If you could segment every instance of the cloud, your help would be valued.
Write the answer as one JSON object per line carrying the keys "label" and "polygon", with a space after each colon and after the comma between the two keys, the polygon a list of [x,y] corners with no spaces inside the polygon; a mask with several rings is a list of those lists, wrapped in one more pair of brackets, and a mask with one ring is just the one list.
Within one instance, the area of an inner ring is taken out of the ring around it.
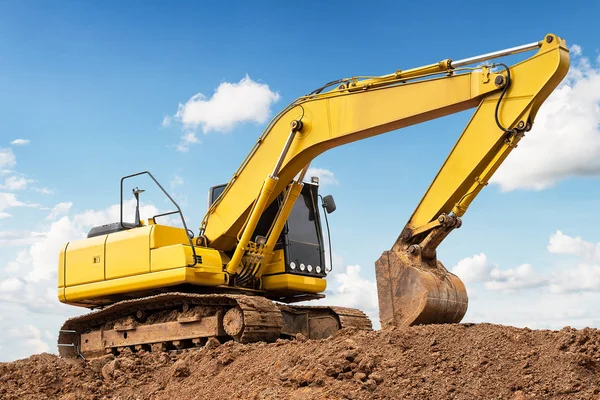
{"label": "cloud", "polygon": [[31,231],[0,231],[0,248],[13,247],[20,247],[30,245],[44,238],[46,233]]}
{"label": "cloud", "polygon": [[306,180],[310,180],[310,177],[315,176],[319,178],[320,185],[338,185],[339,181],[335,177],[334,173],[330,170],[319,168],[309,167],[306,176]]}
{"label": "cloud", "polygon": [[55,220],[57,217],[68,214],[72,206],[72,202],[63,202],[59,203],[54,207],[46,218],[48,220]]}
{"label": "cloud", "polygon": [[8,330],[8,336],[12,341],[17,342],[22,341],[23,345],[16,358],[22,358],[27,356],[32,353],[35,354],[46,352],[49,350],[49,345],[42,338],[40,330],[33,325],[27,324],[17,328],[12,328]]}
{"label": "cloud", "polygon": [[571,56],[580,56],[582,53],[582,49],[579,45],[575,44],[574,44],[569,48]]}
{"label": "cloud", "polygon": [[459,261],[452,270],[454,274],[458,275],[465,284],[472,283],[482,282],[489,278],[492,267],[490,263],[489,263],[485,254],[481,253],[480,254],[465,258]]}
{"label": "cloud", "polygon": [[327,288],[325,292],[326,298],[316,302],[312,301],[305,304],[310,305],[326,305],[346,307],[359,309],[367,314],[376,329],[380,328],[378,312],[378,301],[376,283],[369,278],[365,277],[359,265],[344,265],[343,258],[334,252],[333,257],[333,270],[327,275]]}
{"label": "cloud", "polygon": [[570,268],[556,273],[554,281],[551,283],[549,288],[552,293],[570,293],[591,291],[594,292],[600,292],[600,265],[582,263],[573,268]]}
{"label": "cloud", "polygon": [[579,236],[573,237],[565,234],[559,230],[551,236],[547,247],[549,252],[553,254],[570,255],[577,257],[579,259],[576,266],[569,268],[562,268],[554,272],[552,281],[549,288],[552,293],[569,293],[592,292],[600,292],[600,243],[594,243],[586,241]]}
{"label": "cloud", "polygon": [[563,82],[549,97],[540,108],[532,129],[519,143],[519,147],[511,153],[490,181],[499,185],[502,191],[510,191],[518,189],[541,190],[549,188],[570,177],[587,177],[600,175],[600,66],[596,60],[595,66],[585,57],[577,57],[582,50],[578,45],[572,45],[571,51],[574,61],[568,74]]}
{"label": "cloud", "polygon": [[0,148],[0,169],[3,169],[12,167],[16,165],[16,158],[14,154],[10,148]]}
{"label": "cloud", "polygon": [[30,143],[30,140],[26,139],[15,139],[9,144],[18,146],[25,145],[26,145]]}
{"label": "cloud", "polygon": [[19,201],[14,193],[4,193],[0,192],[0,212],[6,209],[16,207],[21,207],[38,208],[42,207],[38,204],[30,203],[26,203]]}
{"label": "cloud", "polygon": [[222,82],[217,88],[210,99],[200,93],[194,95],[184,104],[179,104],[177,113],[173,116],[165,116],[161,124],[166,127],[175,121],[182,125],[186,133],[181,137],[181,141],[177,146],[178,151],[188,151],[190,145],[200,142],[195,133],[199,130],[206,134],[210,132],[228,132],[238,125],[249,122],[253,122],[261,124],[266,122],[271,115],[270,107],[280,99],[280,95],[276,92],[271,91],[268,85],[254,81],[247,75],[237,83]]}
{"label": "cloud", "polygon": [[[120,219],[120,204],[115,204],[102,210],[88,210],[78,214],[73,217],[73,222],[77,225],[86,229],[95,226],[101,225],[112,222],[118,222]],[[135,208],[136,202],[133,198],[123,202],[123,218],[125,222],[133,222],[135,217]],[[158,208],[151,204],[140,203],[140,213],[141,219],[147,219],[161,213]]]}
{"label": "cloud", "polygon": [[595,244],[584,240],[579,236],[573,237],[566,235],[559,230],[555,234],[551,235],[547,248],[550,253],[557,254],[568,254],[578,256],[589,261],[600,261],[600,243]]}
{"label": "cloud", "polygon": [[184,183],[184,179],[180,176],[176,174],[173,174],[173,176],[170,182],[170,186],[171,190],[183,185]]}
{"label": "cloud", "polygon": [[21,176],[10,176],[5,179],[4,184],[0,185],[0,189],[12,191],[21,190],[26,189],[27,185],[33,181],[25,178]]}
{"label": "cloud", "polygon": [[512,291],[522,289],[529,289],[545,285],[547,281],[536,273],[532,266],[528,264],[523,264],[511,269],[502,269],[497,266],[492,265],[485,254],[481,253],[480,254],[465,258],[461,260],[453,267],[452,272],[456,274],[469,288],[469,293],[475,293],[476,289],[472,286],[475,284],[483,283],[485,288],[492,291]]}
{"label": "cloud", "polygon": [[194,132],[189,132],[184,134],[180,137],[180,141],[176,146],[176,150],[179,152],[188,152],[190,148],[190,145],[195,144],[201,143],[201,142],[198,138],[196,133]]}
{"label": "cloud", "polygon": [[12,193],[0,193],[0,211],[2,211],[9,208],[25,206],[25,203],[22,202],[18,200],[17,199],[16,195]]}
{"label": "cloud", "polygon": [[335,299],[335,304],[342,305],[346,307],[357,308],[365,310],[377,310],[378,304],[376,286],[375,282],[366,279],[361,276],[361,267],[358,265],[348,265],[341,271],[332,274],[333,280],[338,284],[336,289],[334,289],[331,296]]}
{"label": "cloud", "polygon": [[38,193],[45,195],[49,195],[54,193],[54,191],[48,188],[44,187],[40,187],[38,188],[34,188],[32,189]]}
{"label": "cloud", "polygon": [[538,273],[531,264],[523,264],[511,269],[502,269],[489,263],[485,254],[481,254],[460,260],[452,270],[456,274],[471,288],[482,283],[485,289],[492,291],[513,291],[525,289],[539,288],[548,293],[558,294],[592,292],[600,294],[600,243],[594,243],[586,241],[579,236],[575,237],[569,236],[559,230],[550,236],[547,249],[550,254],[575,256],[573,261],[560,263],[554,268],[543,274]]}
{"label": "cloud", "polygon": [[24,285],[23,281],[18,278],[12,277],[4,280],[0,280],[0,293],[14,293],[19,291]]}
{"label": "cloud", "polygon": [[7,218],[12,217],[12,215],[8,213],[4,212],[0,212],[0,219],[4,219]]}
{"label": "cloud", "polygon": [[489,290],[512,291],[522,289],[528,289],[540,287],[546,285],[547,281],[543,278],[539,276],[530,264],[523,264],[511,269],[501,269],[497,267],[492,269],[490,272],[490,279],[484,283],[485,287]]}
{"label": "cloud", "polygon": [[[56,262],[56,258],[64,245],[69,241],[84,237],[82,227],[76,224],[73,224],[71,220],[67,215],[51,224],[43,239],[34,243],[30,248],[29,253],[31,260],[30,271],[25,275],[27,280],[31,282],[38,282],[42,280],[49,280],[55,277],[57,268]],[[49,257],[53,253],[55,257]]]}

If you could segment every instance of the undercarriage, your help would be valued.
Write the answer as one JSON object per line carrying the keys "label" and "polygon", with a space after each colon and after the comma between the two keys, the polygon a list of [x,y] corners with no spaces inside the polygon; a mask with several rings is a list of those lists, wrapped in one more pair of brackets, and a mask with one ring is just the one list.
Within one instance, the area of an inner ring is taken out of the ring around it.
{"label": "undercarriage", "polygon": [[165,351],[204,346],[211,337],[221,341],[234,340],[242,343],[263,342],[273,342],[279,338],[292,338],[299,334],[311,339],[325,339],[340,329],[350,327],[372,330],[371,322],[362,311],[343,307],[313,306],[293,306],[276,303],[263,297],[246,295],[166,293],[158,295],[116,303],[101,310],[67,320],[61,329],[58,342],[59,354],[63,357],[73,358],[77,357],[88,358],[100,357],[106,354],[118,354],[124,351]]}

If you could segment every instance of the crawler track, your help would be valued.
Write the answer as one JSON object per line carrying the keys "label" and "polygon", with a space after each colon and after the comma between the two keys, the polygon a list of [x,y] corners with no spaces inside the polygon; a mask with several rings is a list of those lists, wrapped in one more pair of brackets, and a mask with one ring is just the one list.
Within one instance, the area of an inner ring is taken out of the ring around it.
{"label": "crawler track", "polygon": [[310,338],[321,339],[329,336],[341,328],[354,327],[361,329],[371,329],[371,321],[359,310],[340,307],[289,306],[275,303],[261,296],[175,293],[167,293],[158,295],[116,303],[101,310],[67,320],[59,333],[59,355],[69,358],[78,357],[93,358],[108,353],[118,353],[126,349],[137,350],[163,351],[204,345],[209,338],[213,337],[223,341],[233,339],[242,343],[248,343],[261,341],[272,342],[281,337],[293,337],[300,333]]}

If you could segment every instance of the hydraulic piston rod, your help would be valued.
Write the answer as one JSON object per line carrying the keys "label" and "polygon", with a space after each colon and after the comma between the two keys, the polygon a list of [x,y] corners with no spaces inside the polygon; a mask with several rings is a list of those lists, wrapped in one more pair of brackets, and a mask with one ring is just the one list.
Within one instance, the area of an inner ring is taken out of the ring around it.
{"label": "hydraulic piston rod", "polygon": [[493,52],[481,55],[471,57],[451,62],[451,67],[456,68],[480,62],[515,54],[537,49],[542,46],[540,41],[531,43],[506,49]]}

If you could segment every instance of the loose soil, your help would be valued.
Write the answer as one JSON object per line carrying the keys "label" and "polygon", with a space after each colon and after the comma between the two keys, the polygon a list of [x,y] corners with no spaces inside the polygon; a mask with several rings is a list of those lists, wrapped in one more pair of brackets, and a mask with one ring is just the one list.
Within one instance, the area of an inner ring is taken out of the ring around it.
{"label": "loose soil", "polygon": [[232,342],[219,344],[215,339],[202,348],[166,353],[144,352],[105,357],[89,361],[61,359],[48,353],[9,363],[0,363],[0,399],[234,399],[511,399],[520,400],[532,398],[579,399],[600,398],[600,330],[587,328],[579,331],[568,327],[558,331],[534,330],[487,324],[455,324],[422,326],[385,331],[371,331],[343,330],[327,340],[280,340],[275,343],[259,343],[244,345]]}

